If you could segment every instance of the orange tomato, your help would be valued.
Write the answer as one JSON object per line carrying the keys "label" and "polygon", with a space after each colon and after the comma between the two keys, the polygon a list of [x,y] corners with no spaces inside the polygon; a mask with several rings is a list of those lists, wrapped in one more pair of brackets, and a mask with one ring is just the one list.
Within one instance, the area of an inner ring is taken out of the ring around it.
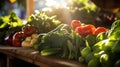
{"label": "orange tomato", "polygon": [[99,27],[96,29],[94,34],[98,35],[99,33],[103,32],[107,32],[108,30],[104,27]]}
{"label": "orange tomato", "polygon": [[79,26],[81,26],[81,22],[78,20],[72,20],[71,25],[72,28],[74,29]]}
{"label": "orange tomato", "polygon": [[87,24],[89,25],[80,26],[75,29],[75,32],[82,36],[86,36],[90,34],[94,34],[95,30],[96,29],[94,25],[91,24]]}

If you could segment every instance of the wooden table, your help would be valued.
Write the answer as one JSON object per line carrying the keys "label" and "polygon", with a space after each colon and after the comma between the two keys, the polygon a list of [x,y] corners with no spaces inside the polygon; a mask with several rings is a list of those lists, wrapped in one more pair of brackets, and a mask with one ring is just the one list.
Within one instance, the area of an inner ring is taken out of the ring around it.
{"label": "wooden table", "polygon": [[36,65],[42,67],[88,67],[84,64],[80,63],[76,61],[65,59],[53,57],[46,57],[40,56],[39,52],[34,49],[30,48],[15,47],[1,46],[0,47],[0,53],[2,53],[6,55],[7,55],[7,67],[11,67],[10,63],[11,65],[10,61],[11,62],[10,60],[13,58],[17,58],[25,61]]}

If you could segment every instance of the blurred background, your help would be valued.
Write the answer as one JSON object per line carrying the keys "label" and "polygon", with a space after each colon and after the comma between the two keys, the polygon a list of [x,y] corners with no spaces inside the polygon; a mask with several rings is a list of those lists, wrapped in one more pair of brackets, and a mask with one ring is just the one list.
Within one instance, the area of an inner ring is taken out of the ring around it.
{"label": "blurred background", "polygon": [[0,16],[4,16],[8,15],[11,11],[14,11],[21,19],[25,19],[26,17],[26,1],[16,0],[1,0],[0,5]]}
{"label": "blurred background", "polygon": [[64,23],[68,23],[68,25],[70,21],[74,19],[77,19],[84,23],[88,24],[89,23],[93,24],[97,26],[107,26],[112,24],[112,22],[120,18],[119,5],[120,1],[118,0],[99,0],[101,1],[95,0],[23,0],[25,1],[19,0],[1,0],[0,5],[0,16],[4,16],[9,14],[12,10],[13,11],[17,14],[19,18],[23,19],[27,19],[30,15],[37,11],[42,11],[46,12],[47,15],[51,16],[56,15],[58,20],[62,21]]}

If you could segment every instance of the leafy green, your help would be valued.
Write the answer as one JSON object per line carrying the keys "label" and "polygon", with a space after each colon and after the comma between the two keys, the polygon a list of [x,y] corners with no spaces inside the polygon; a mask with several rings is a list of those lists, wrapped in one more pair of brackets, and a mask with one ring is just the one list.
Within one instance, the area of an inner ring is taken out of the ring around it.
{"label": "leafy green", "polygon": [[7,27],[7,28],[11,28],[21,26],[23,25],[22,22],[18,16],[13,12],[12,12],[7,16],[0,17],[0,27],[1,29]]}
{"label": "leafy green", "polygon": [[[43,35],[39,37],[38,46],[39,44],[38,49],[40,52],[45,50],[46,51],[48,49],[50,49],[50,52],[49,50],[45,53],[48,53],[45,55],[49,55],[50,53],[50,55],[54,54],[54,55],[58,54],[56,55],[64,58],[73,59],[79,60],[78,59],[80,55],[80,50],[82,49],[81,46],[83,46],[82,41],[85,42],[81,39],[83,38],[76,33],[71,31],[71,28],[66,24],[60,24],[60,25],[51,31],[47,33],[43,34],[44,35],[40,34],[41,35]],[[55,51],[51,49],[60,49],[58,50],[57,50],[54,52]],[[75,39],[76,38],[78,39]]]}
{"label": "leafy green", "polygon": [[87,41],[89,46],[93,46],[97,41],[96,40],[96,35],[89,35],[85,37]]}
{"label": "leafy green", "polygon": [[55,19],[57,17],[55,16],[48,17],[50,16],[46,15],[46,13],[42,11],[39,11],[37,12],[36,13],[31,15],[28,20],[28,23],[34,25],[36,28],[38,33],[46,33],[52,30],[58,26],[58,25],[62,23],[60,21]]}
{"label": "leafy green", "polygon": [[108,33],[104,32],[101,33],[100,33],[96,36],[96,40],[97,42],[101,41],[105,39],[107,39]]}
{"label": "leafy green", "polygon": [[9,15],[0,17],[0,45],[2,43],[3,45],[4,39],[5,37],[11,35],[12,35],[16,32],[21,30],[21,28],[23,25],[23,24],[20,18],[13,12],[12,11]]}
{"label": "leafy green", "polygon": [[113,23],[111,28],[108,33],[110,33],[108,35],[109,39],[114,40],[120,40],[119,36],[120,34],[120,20],[118,20]]}

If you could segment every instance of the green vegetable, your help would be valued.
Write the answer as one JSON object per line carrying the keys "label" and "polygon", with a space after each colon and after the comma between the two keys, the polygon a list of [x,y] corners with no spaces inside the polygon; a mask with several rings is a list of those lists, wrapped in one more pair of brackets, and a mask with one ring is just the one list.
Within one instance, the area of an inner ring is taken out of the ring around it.
{"label": "green vegetable", "polygon": [[86,39],[87,41],[89,46],[93,46],[97,41],[96,40],[96,35],[88,35],[87,37],[86,35]]}
{"label": "green vegetable", "polygon": [[97,42],[101,41],[105,39],[107,39],[107,33],[103,32],[101,33],[96,36],[96,40]]}
{"label": "green vegetable", "polygon": [[51,31],[47,33],[46,33],[42,36],[39,37],[38,49],[41,53],[42,50],[50,49],[54,49],[52,48],[57,49],[58,48],[63,49],[57,52],[59,53],[54,52],[56,53],[52,52],[50,52],[50,55],[54,54],[54,55],[58,54],[56,55],[64,58],[73,59],[74,59],[78,60],[80,55],[80,50],[83,48],[79,47],[82,45],[83,47],[83,44],[79,42],[82,42],[82,40],[81,36],[80,36],[74,32],[72,33],[71,34],[70,27],[66,24],[60,24],[60,25]]}
{"label": "green vegetable", "polygon": [[[49,32],[45,34],[41,37],[39,37],[40,42],[37,44],[39,45],[38,49],[39,51],[49,48],[63,48],[66,43],[67,39],[68,41],[70,37],[68,36],[70,35],[67,29],[68,25],[64,24],[62,24],[60,25],[56,28]],[[63,49],[63,51],[64,51],[64,50]]]}
{"label": "green vegetable", "polygon": [[88,54],[85,58],[85,62],[88,63],[90,60],[95,58],[94,55],[94,53],[92,52]]}
{"label": "green vegetable", "polygon": [[100,61],[99,63],[98,59],[94,58],[95,59],[91,59],[88,63],[88,67],[100,67]]}
{"label": "green vegetable", "polygon": [[85,58],[85,56],[86,58],[88,54],[91,53],[91,48],[90,47],[86,47],[82,49],[81,52],[81,56]]}
{"label": "green vegetable", "polygon": [[5,37],[13,35],[15,32],[20,31],[23,25],[23,24],[20,18],[13,12],[12,11],[9,15],[0,17],[0,44],[4,44],[4,39]]}
{"label": "green vegetable", "polygon": [[49,17],[45,12],[42,11],[38,12],[37,13],[33,14],[30,16],[29,15],[28,24],[34,25],[36,27],[37,31],[39,34],[42,33],[46,33],[52,30],[57,27],[57,26],[61,24],[61,23],[58,19],[57,21],[55,16],[53,16]]}
{"label": "green vegetable", "polygon": [[76,52],[78,52],[74,50],[76,50],[75,47],[76,46],[72,46],[74,45],[68,40],[67,42],[67,46],[69,51],[68,59],[74,59],[76,56]]}
{"label": "green vegetable", "polygon": [[85,59],[84,58],[80,56],[78,60],[79,62],[84,63],[85,61]]}
{"label": "green vegetable", "polygon": [[119,28],[120,30],[120,20],[116,20],[118,21],[115,21],[112,25],[111,29],[109,30],[108,35],[109,39],[114,40],[120,40],[120,36],[119,38],[120,33]]}
{"label": "green vegetable", "polygon": [[62,49],[56,48],[49,48],[47,49],[43,49],[40,53],[40,55],[44,56],[48,56],[53,55],[59,53],[59,51]]}
{"label": "green vegetable", "polygon": [[97,43],[93,46],[93,50],[96,51],[98,51],[103,50],[107,52],[110,52],[112,48],[118,41],[114,40],[113,40],[105,39],[107,40],[103,40]]}

